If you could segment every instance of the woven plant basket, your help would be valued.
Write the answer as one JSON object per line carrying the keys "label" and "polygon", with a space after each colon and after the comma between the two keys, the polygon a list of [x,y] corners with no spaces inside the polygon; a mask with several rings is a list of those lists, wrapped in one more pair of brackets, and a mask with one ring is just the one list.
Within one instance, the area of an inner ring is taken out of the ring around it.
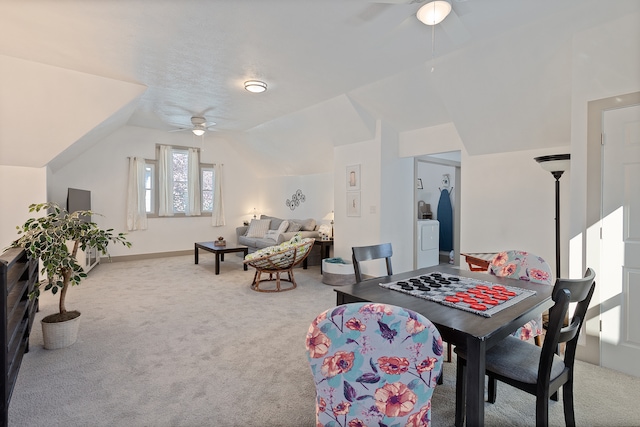
{"label": "woven plant basket", "polygon": [[41,322],[45,349],[50,349],[50,350],[68,347],[76,342],[80,323],[80,316],[63,322],[51,323]]}

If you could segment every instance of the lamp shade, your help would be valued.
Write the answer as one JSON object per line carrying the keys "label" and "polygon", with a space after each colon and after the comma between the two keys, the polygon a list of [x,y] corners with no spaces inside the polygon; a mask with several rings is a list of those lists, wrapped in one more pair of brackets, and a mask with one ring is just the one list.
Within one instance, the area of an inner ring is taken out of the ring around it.
{"label": "lamp shade", "polygon": [[416,15],[419,20],[425,24],[433,26],[441,22],[448,16],[451,11],[451,5],[449,2],[441,0],[430,2],[424,5],[418,10]]}
{"label": "lamp shade", "polygon": [[555,172],[563,172],[569,169],[570,165],[570,154],[559,154],[557,155],[552,155],[536,157],[535,161],[539,163],[542,168],[547,171],[552,173]]}

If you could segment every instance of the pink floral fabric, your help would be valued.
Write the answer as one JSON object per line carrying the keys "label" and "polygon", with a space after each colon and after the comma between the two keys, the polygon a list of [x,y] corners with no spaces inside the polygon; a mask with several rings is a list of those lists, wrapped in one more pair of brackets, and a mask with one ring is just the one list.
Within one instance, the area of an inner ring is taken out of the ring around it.
{"label": "pink floral fabric", "polygon": [[[507,277],[547,285],[552,285],[552,275],[550,266],[543,258],[527,252],[511,250],[503,252],[497,254],[489,265],[488,272],[489,273],[499,277]],[[512,335],[526,341],[543,333],[543,326],[542,315],[538,318],[530,321],[522,327],[515,331]]]}
{"label": "pink floral fabric", "polygon": [[418,313],[391,305],[371,303],[345,304],[323,312],[314,320],[309,328],[306,339],[307,354],[316,386],[316,427],[374,427],[383,426],[426,427],[430,425],[431,415],[431,397],[442,368],[443,343],[440,334],[430,321]]}

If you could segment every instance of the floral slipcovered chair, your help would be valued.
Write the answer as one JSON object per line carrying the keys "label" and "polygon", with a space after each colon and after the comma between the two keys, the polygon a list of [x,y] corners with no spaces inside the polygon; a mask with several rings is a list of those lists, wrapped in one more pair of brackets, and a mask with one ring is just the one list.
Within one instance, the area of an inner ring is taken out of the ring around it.
{"label": "floral slipcovered chair", "polygon": [[442,367],[443,343],[440,334],[430,321],[418,313],[392,305],[372,303],[356,303],[338,306],[322,313],[313,322],[309,328],[306,339],[307,354],[316,387],[316,427],[374,427],[383,426],[425,427],[430,425],[431,413],[431,397]]}
{"label": "floral slipcovered chair", "polygon": [[[505,277],[529,281],[535,283],[547,285],[552,285],[552,275],[550,266],[543,258],[527,252],[511,250],[504,252],[498,253],[491,262],[488,268],[488,273],[492,274],[499,277]],[[530,321],[512,334],[514,336],[526,341],[531,338],[535,338],[537,344],[541,346],[540,337],[543,332],[543,326],[542,315],[538,318]]]}

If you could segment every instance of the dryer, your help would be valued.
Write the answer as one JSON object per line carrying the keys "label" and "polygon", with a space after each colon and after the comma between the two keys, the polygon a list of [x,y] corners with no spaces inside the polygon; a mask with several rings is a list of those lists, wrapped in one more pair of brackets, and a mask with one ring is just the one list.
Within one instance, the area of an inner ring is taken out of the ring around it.
{"label": "dryer", "polygon": [[433,266],[439,264],[439,221],[435,220],[417,220],[417,237],[416,258],[417,264],[416,268],[421,268]]}

